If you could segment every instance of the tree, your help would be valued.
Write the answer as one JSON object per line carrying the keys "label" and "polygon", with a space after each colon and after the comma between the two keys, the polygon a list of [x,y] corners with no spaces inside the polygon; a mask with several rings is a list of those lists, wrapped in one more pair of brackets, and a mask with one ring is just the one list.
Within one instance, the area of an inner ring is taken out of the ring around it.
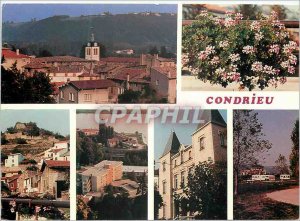
{"label": "tree", "polygon": [[26,129],[26,133],[30,136],[38,136],[40,135],[40,131],[39,127],[37,127],[36,123],[30,122],[29,124],[28,122],[27,128],[29,129]]}
{"label": "tree", "polygon": [[287,160],[284,155],[279,154],[279,156],[277,160],[275,162],[277,169],[277,171],[281,174],[285,174],[289,173],[287,162]]}
{"label": "tree", "polygon": [[242,5],[238,5],[238,6],[235,10],[235,12],[239,12],[239,13],[243,14],[243,19],[245,19],[256,20],[259,14],[261,14],[261,10],[260,6],[256,5],[246,4],[240,4]]}
{"label": "tree", "polygon": [[296,178],[300,177],[299,176],[299,118],[295,123],[291,136],[291,139],[293,144],[292,151],[290,155],[290,165],[291,175]]}
{"label": "tree", "polygon": [[157,189],[157,186],[155,186],[154,189],[154,219],[157,220],[158,220],[159,216],[159,210],[163,205],[163,201],[162,197]]}
{"label": "tree", "polygon": [[189,174],[188,178],[188,182],[184,190],[184,194],[175,194],[174,197],[175,210],[178,215],[186,215],[187,211],[195,215],[195,219],[226,219],[227,215],[227,174],[226,163],[222,162],[201,162],[194,168],[193,172]]}
{"label": "tree", "polygon": [[51,52],[46,49],[41,49],[41,51],[40,49],[37,57],[52,57],[53,56]]}
{"label": "tree", "polygon": [[268,151],[271,147],[271,143],[265,138],[265,134],[263,132],[263,125],[259,121],[257,117],[258,113],[257,113],[252,110],[237,110],[233,112],[233,145],[234,177],[234,194],[237,195],[238,193],[238,186],[240,171],[241,168],[250,165],[258,164],[258,155],[264,151]]}
{"label": "tree", "polygon": [[121,103],[138,103],[139,98],[141,94],[139,91],[134,91],[130,89],[129,90],[125,90],[124,93],[119,95],[118,98],[118,102]]}
{"label": "tree", "polygon": [[89,219],[91,215],[91,211],[90,207],[86,204],[84,199],[83,196],[77,196],[77,220],[85,220]]}
{"label": "tree", "polygon": [[280,20],[283,20],[287,18],[286,10],[285,6],[277,5],[272,5],[271,8],[271,10],[276,12],[278,16],[279,21]]}
{"label": "tree", "polygon": [[159,52],[156,46],[154,46],[150,48],[148,53],[152,55],[159,54]]}
{"label": "tree", "polygon": [[16,133],[17,132],[15,128],[14,127],[11,127],[7,128],[6,132],[12,134]]}
{"label": "tree", "polygon": [[6,69],[1,65],[1,90],[2,88],[1,97],[2,103],[54,103],[54,100],[52,96],[53,92],[53,88],[50,82],[51,81],[49,76],[42,72],[36,72],[29,76],[26,75],[18,70],[15,62],[10,69]]}

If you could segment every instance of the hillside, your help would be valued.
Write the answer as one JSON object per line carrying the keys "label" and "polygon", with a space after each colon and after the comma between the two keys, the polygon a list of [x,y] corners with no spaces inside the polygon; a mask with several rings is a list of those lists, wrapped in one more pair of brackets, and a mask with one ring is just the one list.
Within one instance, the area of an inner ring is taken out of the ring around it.
{"label": "hillside", "polygon": [[157,46],[158,48],[163,45],[173,52],[176,52],[177,16],[165,13],[159,16],[153,15],[146,16],[139,14],[98,15],[92,16],[68,17],[70,16],[56,16],[37,21],[18,23],[3,23],[3,41],[14,45],[18,48],[26,48],[29,54],[37,54],[40,49],[47,49],[54,55],[63,55],[65,54],[79,56],[82,45],[86,43],[89,37],[90,31],[90,27],[94,27],[95,40],[105,45],[108,51],[131,48],[135,50],[139,53],[148,51],[150,46]]}

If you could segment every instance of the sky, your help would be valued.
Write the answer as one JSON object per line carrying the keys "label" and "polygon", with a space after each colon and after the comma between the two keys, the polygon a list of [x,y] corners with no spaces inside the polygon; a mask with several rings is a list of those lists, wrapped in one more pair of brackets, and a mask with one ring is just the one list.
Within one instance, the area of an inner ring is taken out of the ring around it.
{"label": "sky", "polygon": [[278,158],[279,154],[284,155],[289,163],[289,156],[291,152],[292,146],[292,142],[290,138],[292,131],[294,127],[294,124],[299,117],[299,112],[295,110],[255,110],[258,114],[258,119],[263,125],[263,131],[266,135],[265,137],[272,143],[272,147],[267,153],[260,155],[266,158],[264,162],[260,162],[265,166],[274,166],[275,162]]}
{"label": "sky", "polygon": [[42,110],[0,110],[0,128],[3,133],[9,127],[14,127],[16,122],[28,123],[29,122],[35,122],[39,128],[42,128],[56,133],[57,132],[65,136],[70,134],[69,111],[65,110]]}
{"label": "sky", "polygon": [[[175,123],[177,124],[167,123],[165,124],[161,123],[159,118],[157,118],[155,122],[154,129],[154,157],[156,161],[157,161],[162,154],[169,137],[172,130],[174,130],[180,142],[181,143],[186,145],[191,144],[192,140],[191,135],[196,129],[198,125],[198,123],[194,124],[190,123],[191,124],[183,124]],[[227,121],[227,111],[225,110],[219,110],[220,113],[225,121],[226,123]],[[192,118],[192,114],[190,114],[190,118]]]}
{"label": "sky", "polygon": [[99,4],[3,4],[3,22],[9,21],[20,22],[29,21],[34,18],[38,20],[57,15],[68,15],[72,17],[83,15],[94,15],[103,13],[108,11],[113,14],[122,14],[132,12],[144,12],[146,11],[166,13],[177,13],[177,5],[165,4],[163,5],[155,4]]}
{"label": "sky", "polygon": [[[132,121],[129,125],[126,123],[126,119],[127,121],[129,115],[127,115],[122,118],[118,119],[117,119],[116,123],[113,124],[108,121],[109,122],[105,124],[108,126],[113,126],[116,132],[135,133],[137,130],[139,133],[143,133],[143,139],[145,143],[148,143],[147,138],[148,140],[148,129],[147,124],[144,123],[140,124],[136,123],[136,121]],[[96,122],[95,117],[95,113],[81,113],[79,112],[81,111],[77,112],[77,118],[76,127],[80,129],[98,129],[100,125]],[[109,114],[102,114],[100,118],[101,119],[106,119],[112,116]]]}

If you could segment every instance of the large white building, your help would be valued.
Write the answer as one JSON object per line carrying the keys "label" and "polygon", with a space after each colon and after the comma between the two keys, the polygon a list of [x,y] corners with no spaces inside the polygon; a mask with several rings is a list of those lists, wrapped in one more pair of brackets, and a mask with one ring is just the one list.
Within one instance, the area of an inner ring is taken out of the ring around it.
{"label": "large white building", "polygon": [[20,163],[24,160],[24,156],[20,153],[16,153],[14,154],[10,154],[6,160],[5,158],[5,167],[15,167],[19,166]]}
{"label": "large white building", "polygon": [[[175,219],[180,214],[176,214],[175,209],[173,196],[174,192],[179,194],[183,192],[183,187],[187,184],[188,178],[188,174],[193,172],[193,167],[201,162],[208,161],[214,162],[219,161],[227,161],[227,156],[226,123],[220,114],[218,110],[204,110],[201,119],[204,123],[200,123],[195,131],[192,135],[192,145],[185,145],[180,142],[175,132],[171,132],[170,136],[166,145],[163,153],[159,160],[159,192],[163,199],[163,205],[159,211],[159,219]],[[185,214],[188,216],[193,216],[193,214]]]}

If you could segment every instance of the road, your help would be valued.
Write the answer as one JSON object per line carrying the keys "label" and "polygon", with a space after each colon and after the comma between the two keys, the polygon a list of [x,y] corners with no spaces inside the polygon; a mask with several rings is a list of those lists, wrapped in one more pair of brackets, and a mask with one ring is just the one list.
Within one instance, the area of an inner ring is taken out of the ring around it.
{"label": "road", "polygon": [[299,205],[299,187],[294,187],[296,188],[288,189],[284,190],[276,191],[266,194],[267,196],[268,197],[274,200],[286,203],[295,205]]}

